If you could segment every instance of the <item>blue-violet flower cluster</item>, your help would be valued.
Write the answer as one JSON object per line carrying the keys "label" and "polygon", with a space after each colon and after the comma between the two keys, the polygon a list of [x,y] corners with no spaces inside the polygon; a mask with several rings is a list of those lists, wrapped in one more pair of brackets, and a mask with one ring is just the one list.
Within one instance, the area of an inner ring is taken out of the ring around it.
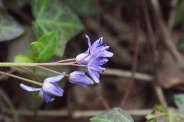
{"label": "blue-violet flower cluster", "polygon": [[86,34],[86,36],[88,40],[88,45],[89,47],[86,52],[79,54],[76,58],[76,60],[78,64],[87,65],[87,69],[89,74],[93,79],[96,83],[99,83],[99,72],[102,72],[106,69],[102,67],[102,65],[108,62],[108,57],[112,57],[113,55],[113,53],[108,51],[108,50],[110,46],[108,46],[104,44],[101,43],[103,43],[103,39],[102,37],[94,42],[91,46],[91,43],[89,38]]}
{"label": "blue-violet flower cluster", "polygon": [[86,34],[86,36],[88,40],[88,48],[85,52],[80,54],[76,57],[76,61],[78,65],[86,66],[89,74],[91,77],[91,78],[86,75],[83,71],[76,71],[72,72],[68,75],[64,74],[66,73],[60,73],[62,74],[57,76],[46,78],[43,83],[42,88],[35,88],[22,84],[19,85],[25,90],[30,91],[39,91],[39,96],[44,100],[47,102],[51,102],[54,100],[53,96],[57,96],[60,97],[62,96],[64,91],[56,82],[60,81],[64,76],[68,76],[68,78],[71,83],[79,85],[85,88],[88,88],[88,86],[94,84],[94,82],[97,83],[99,83],[99,76],[100,78],[99,72],[102,72],[106,69],[101,66],[108,62],[108,57],[112,57],[113,55],[113,53],[108,51],[108,50],[110,46],[108,46],[104,44],[102,44],[102,37],[94,42],[92,45],[89,38]]}

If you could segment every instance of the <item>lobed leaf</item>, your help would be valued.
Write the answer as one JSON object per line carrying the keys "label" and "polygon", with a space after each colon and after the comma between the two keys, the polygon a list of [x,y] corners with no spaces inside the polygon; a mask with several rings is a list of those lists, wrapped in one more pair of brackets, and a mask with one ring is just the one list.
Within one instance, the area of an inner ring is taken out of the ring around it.
{"label": "lobed leaf", "polygon": [[60,1],[56,0],[52,1],[52,3],[51,3],[47,0],[33,0],[32,3],[32,9],[35,20],[33,24],[33,28],[35,33],[37,36],[38,37],[51,31],[57,31],[59,36],[59,40],[55,53],[55,55],[59,56],[63,56],[63,55],[65,48],[66,43],[77,34],[82,30],[83,30],[84,26],[83,25],[75,13],[67,6]]}
{"label": "lobed leaf", "polygon": [[93,122],[134,122],[131,116],[125,111],[120,108],[114,108],[106,112],[96,116],[92,118],[90,118],[90,121]]}

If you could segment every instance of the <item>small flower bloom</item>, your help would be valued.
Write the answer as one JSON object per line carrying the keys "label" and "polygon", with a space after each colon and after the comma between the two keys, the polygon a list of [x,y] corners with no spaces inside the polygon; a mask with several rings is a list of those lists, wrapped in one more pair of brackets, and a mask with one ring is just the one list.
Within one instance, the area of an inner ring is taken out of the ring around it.
{"label": "small flower bloom", "polygon": [[108,51],[108,50],[110,46],[105,45],[107,44],[101,44],[103,43],[103,39],[102,37],[94,42],[91,46],[91,43],[89,38],[86,34],[86,36],[88,40],[88,45],[89,47],[87,51],[78,55],[76,58],[77,63],[82,65],[86,65],[87,67],[88,72],[89,74],[96,83],[99,83],[99,73],[97,72],[102,72],[106,69],[101,66],[106,63],[109,60],[106,58],[114,56],[113,55],[113,53]]}
{"label": "small flower bloom", "polygon": [[75,71],[71,73],[70,72],[69,80],[71,83],[80,85],[81,86],[85,88],[88,88],[88,85],[94,84],[94,83],[88,76],[87,77],[83,71]]}
{"label": "small flower bloom", "polygon": [[54,96],[59,96],[59,97],[63,96],[63,92],[64,92],[62,88],[57,85],[59,84],[55,83],[59,81],[65,76],[61,75],[57,75],[59,76],[50,77],[45,79],[43,84],[42,88],[35,88],[22,84],[19,85],[25,90],[30,91],[39,91],[39,96],[48,103],[49,102],[51,102],[55,99],[51,97]]}
{"label": "small flower bloom", "polygon": [[86,34],[86,36],[88,40],[88,45],[89,47],[87,51],[78,55],[76,58],[76,60],[79,64],[83,64],[84,65],[88,64],[88,62],[92,59],[98,54],[100,53],[99,57],[112,57],[113,55],[113,53],[108,51],[106,50],[108,50],[110,46],[104,45],[102,45],[103,41],[102,42],[103,38],[102,37],[94,42],[91,46],[91,43],[89,38]]}

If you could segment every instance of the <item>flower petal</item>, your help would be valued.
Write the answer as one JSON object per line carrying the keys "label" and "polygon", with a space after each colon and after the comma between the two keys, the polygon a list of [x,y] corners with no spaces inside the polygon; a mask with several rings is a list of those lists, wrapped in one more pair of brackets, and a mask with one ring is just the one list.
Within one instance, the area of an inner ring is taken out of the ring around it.
{"label": "flower petal", "polygon": [[27,91],[40,91],[42,89],[40,88],[36,88],[25,85],[21,83],[20,86],[22,88]]}
{"label": "flower petal", "polygon": [[98,72],[94,70],[88,69],[88,72],[89,74],[93,79],[96,83],[99,83],[99,73]]}
{"label": "flower petal", "polygon": [[95,60],[91,60],[88,64],[89,66],[92,65],[99,65],[100,66],[108,62],[108,59],[106,58],[99,58]]}
{"label": "flower petal", "polygon": [[51,97],[51,95],[46,93],[42,90],[40,90],[39,95],[45,102],[46,100],[46,103],[51,102],[55,99]]}
{"label": "flower petal", "polygon": [[113,53],[106,50],[105,51],[101,51],[100,53],[100,57],[112,57],[113,55]]}
{"label": "flower petal", "polygon": [[84,72],[80,71],[75,71],[71,73],[70,74],[69,81],[72,83],[80,85],[85,88],[87,88],[88,85],[94,84],[94,83]]}
{"label": "flower petal", "polygon": [[106,69],[100,66],[95,65],[93,66],[88,66],[88,69],[95,70],[95,71],[104,72],[105,70]]}
{"label": "flower petal", "polygon": [[90,69],[102,72],[106,69],[100,66],[104,64],[109,60],[105,58],[97,58],[99,59],[94,59],[90,60],[88,64],[87,69]]}
{"label": "flower petal", "polygon": [[63,96],[63,94],[64,90],[55,83],[44,83],[43,86],[43,91],[46,93],[56,96]]}
{"label": "flower petal", "polygon": [[76,59],[77,63],[85,65],[89,62],[91,55],[90,57],[89,53],[82,53],[80,54],[76,57]]}
{"label": "flower petal", "polygon": [[65,76],[63,75],[57,75],[57,76],[46,78],[44,81],[44,83],[54,83],[59,81]]}
{"label": "flower petal", "polygon": [[91,47],[91,43],[89,38],[88,35],[85,35],[88,40],[88,46]]}
{"label": "flower petal", "polygon": [[90,48],[90,53],[93,53],[97,48],[101,46],[103,41],[103,37],[101,37],[101,38],[95,41]]}

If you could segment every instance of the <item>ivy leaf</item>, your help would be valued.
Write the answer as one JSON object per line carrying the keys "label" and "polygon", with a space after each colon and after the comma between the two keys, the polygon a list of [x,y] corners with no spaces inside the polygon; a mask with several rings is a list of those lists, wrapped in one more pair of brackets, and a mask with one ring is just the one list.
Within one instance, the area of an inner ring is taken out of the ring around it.
{"label": "ivy leaf", "polygon": [[131,116],[125,111],[119,108],[114,108],[106,112],[96,116],[92,118],[90,118],[90,122],[134,122]]}
{"label": "ivy leaf", "polygon": [[30,52],[29,50],[30,57],[34,59],[35,61],[39,56],[44,47],[43,43],[38,41],[35,42],[32,42],[30,45]]}
{"label": "ivy leaf", "polygon": [[1,12],[0,13],[0,42],[3,41],[8,41],[14,39],[18,37],[24,33],[24,31],[20,24],[18,23],[10,16]]}
{"label": "ivy leaf", "polygon": [[56,48],[58,41],[58,36],[57,32],[52,32],[48,33],[41,37],[38,41],[39,42],[40,42],[44,45],[43,49],[40,53],[39,58],[38,56],[37,62],[45,62],[49,60],[53,55],[56,49]]}
{"label": "ivy leaf", "polygon": [[18,55],[14,58],[14,62],[19,63],[34,63],[34,61],[28,57],[24,55]]}
{"label": "ivy leaf", "polygon": [[176,94],[178,95],[174,95],[174,101],[176,105],[181,113],[184,113],[184,94]]}
{"label": "ivy leaf", "polygon": [[48,33],[39,38],[38,41],[37,41],[33,43],[31,43],[30,48],[30,55],[33,59],[34,57],[35,62],[45,62],[49,60],[53,55],[55,51],[58,41],[58,37],[57,32],[51,32],[49,33]]}
{"label": "ivy leaf", "polygon": [[32,9],[35,20],[33,24],[33,28],[35,33],[37,37],[41,37],[40,36],[51,31],[57,31],[59,36],[59,40],[55,53],[55,55],[59,56],[63,56],[63,55],[65,48],[66,43],[77,34],[84,28],[83,24],[81,22],[74,12],[67,6],[60,1],[56,0],[53,0],[51,4],[49,0],[33,0],[32,3]]}

